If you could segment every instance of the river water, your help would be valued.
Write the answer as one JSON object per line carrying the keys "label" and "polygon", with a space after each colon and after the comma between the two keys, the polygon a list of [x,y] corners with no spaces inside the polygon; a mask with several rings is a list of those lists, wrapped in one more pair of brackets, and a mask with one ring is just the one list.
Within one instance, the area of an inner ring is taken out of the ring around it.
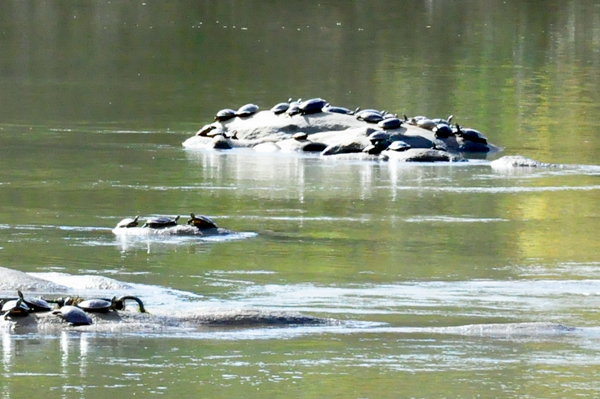
{"label": "river water", "polygon": [[[298,2],[234,1],[87,1],[83,2],[3,0],[0,7],[0,265],[49,278],[63,272],[65,281],[80,275],[101,275],[134,285],[149,308],[202,306],[249,307],[294,311],[341,320],[339,326],[218,329],[178,334],[122,334],[65,332],[57,335],[2,332],[0,397],[102,398],[113,395],[233,397],[380,398],[562,397],[599,396],[600,344],[600,258],[597,235],[600,217],[600,1],[344,1]],[[404,165],[389,163],[329,161],[313,157],[185,150],[181,144],[220,110],[253,102],[265,109],[290,97],[322,97],[340,106],[384,109],[409,115],[454,116],[459,123],[479,129],[507,155],[519,154],[538,160],[572,165],[563,169],[503,171],[490,168],[489,160],[457,165]],[[210,240],[118,240],[110,231],[124,216],[207,214],[220,225],[241,234]],[[529,322],[559,323],[577,330],[519,329]],[[490,332],[493,322],[505,326]]]}

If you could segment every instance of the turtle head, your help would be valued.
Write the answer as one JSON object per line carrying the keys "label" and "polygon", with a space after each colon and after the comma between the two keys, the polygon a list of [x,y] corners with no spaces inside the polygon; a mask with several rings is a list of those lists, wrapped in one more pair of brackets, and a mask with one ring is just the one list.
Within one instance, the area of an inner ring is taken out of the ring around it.
{"label": "turtle head", "polygon": [[24,297],[21,291],[19,290],[17,291],[19,299],[22,300],[24,299]]}

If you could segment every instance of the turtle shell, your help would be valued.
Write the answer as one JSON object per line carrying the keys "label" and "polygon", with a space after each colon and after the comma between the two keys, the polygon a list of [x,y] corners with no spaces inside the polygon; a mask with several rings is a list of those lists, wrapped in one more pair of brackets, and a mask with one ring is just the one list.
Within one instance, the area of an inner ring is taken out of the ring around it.
{"label": "turtle shell", "polygon": [[293,135],[292,138],[299,141],[305,140],[308,138],[308,134],[305,132],[298,132]]}
{"label": "turtle shell", "polygon": [[327,105],[321,109],[323,110],[321,111],[325,112],[342,114],[349,115],[353,115],[354,113],[355,112],[351,110],[343,107],[331,106]]}
{"label": "turtle shell", "polygon": [[375,131],[368,136],[369,141],[374,144],[381,141],[389,139],[388,138],[388,134],[382,131]]}
{"label": "turtle shell", "polygon": [[377,123],[383,120],[383,116],[377,111],[366,110],[359,112],[356,116],[358,120],[361,120],[370,123]]}
{"label": "turtle shell", "polygon": [[419,119],[416,119],[416,125],[421,128],[429,130],[431,130],[437,126],[436,123],[431,120],[427,118],[423,118]]}
{"label": "turtle shell", "polygon": [[271,112],[272,112],[277,115],[281,114],[286,112],[290,106],[291,105],[287,102],[283,102],[277,104],[271,108]]}
{"label": "turtle shell", "polygon": [[487,144],[487,138],[480,132],[474,129],[467,128],[463,130],[457,123],[456,128],[457,130],[455,135],[459,136],[465,140],[471,141],[477,143],[483,144]]}
{"label": "turtle shell", "polygon": [[327,103],[325,100],[318,98],[313,98],[315,99],[310,99],[303,102],[299,105],[299,109],[301,114],[309,114],[320,113]]}
{"label": "turtle shell", "polygon": [[236,116],[241,117],[246,117],[251,116],[257,113],[259,108],[257,105],[253,104],[246,104],[238,109],[236,112]]}
{"label": "turtle shell", "polygon": [[392,142],[388,147],[387,150],[396,151],[405,151],[411,148],[411,146],[405,142],[400,140]]}
{"label": "turtle shell", "polygon": [[87,312],[101,312],[105,313],[112,309],[112,302],[102,299],[90,299],[81,302],[77,304],[77,307]]}
{"label": "turtle shell", "polygon": [[454,133],[450,127],[448,125],[444,124],[438,124],[433,130],[435,137],[440,139],[447,138],[454,135]]}
{"label": "turtle shell", "polygon": [[43,312],[52,310],[51,306],[48,302],[41,298],[28,297],[24,297],[20,290],[18,293],[19,297],[23,302],[28,307],[30,312]]}
{"label": "turtle shell", "polygon": [[301,113],[298,103],[292,103],[286,112],[287,115],[290,116],[296,115]]}
{"label": "turtle shell", "polygon": [[179,218],[179,216],[178,216],[174,219],[167,217],[154,217],[147,219],[146,223],[142,226],[144,227],[155,228],[163,228],[172,226],[176,226]]}
{"label": "turtle shell", "polygon": [[25,316],[29,314],[30,309],[24,302],[21,298],[14,300],[10,300],[3,304],[2,308],[2,312],[4,312],[4,317],[11,316]]}
{"label": "turtle shell", "polygon": [[215,121],[226,121],[235,117],[236,117],[236,113],[237,112],[232,109],[223,109],[219,111],[218,111],[215,117]]}
{"label": "turtle shell", "polygon": [[386,118],[378,122],[378,126],[383,129],[396,129],[400,127],[402,123],[399,118],[393,117],[391,118]]}
{"label": "turtle shell", "polygon": [[61,317],[67,322],[73,325],[90,325],[93,323],[91,317],[86,314],[83,310],[75,306],[67,305],[53,312],[55,314]]}
{"label": "turtle shell", "polygon": [[211,219],[206,216],[202,215],[196,215],[193,213],[190,214],[191,217],[187,222],[188,225],[192,225],[200,229],[204,229],[217,228],[217,226]]}
{"label": "turtle shell", "polygon": [[138,226],[138,223],[139,215],[134,218],[126,218],[122,220],[117,224],[117,228],[129,228]]}

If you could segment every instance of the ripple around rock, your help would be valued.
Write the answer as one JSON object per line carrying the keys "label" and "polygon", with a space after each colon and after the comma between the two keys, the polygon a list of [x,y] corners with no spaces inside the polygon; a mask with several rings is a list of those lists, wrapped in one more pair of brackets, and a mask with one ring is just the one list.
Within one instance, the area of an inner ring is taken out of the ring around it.
{"label": "ripple around rock", "polygon": [[491,162],[490,166],[495,169],[514,168],[544,168],[561,167],[558,164],[544,163],[535,160],[519,155],[513,156],[504,156],[498,159]]}

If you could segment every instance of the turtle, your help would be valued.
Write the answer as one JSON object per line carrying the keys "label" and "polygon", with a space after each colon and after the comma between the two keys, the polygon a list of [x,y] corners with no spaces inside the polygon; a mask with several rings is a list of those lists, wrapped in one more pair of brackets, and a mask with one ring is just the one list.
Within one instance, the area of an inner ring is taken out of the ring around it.
{"label": "turtle", "polygon": [[154,228],[163,228],[167,227],[176,226],[178,220],[180,216],[178,215],[177,217],[173,219],[168,217],[152,217],[148,219],[147,220],[143,226],[143,227]]}
{"label": "turtle", "polygon": [[138,297],[132,296],[124,296],[117,298],[113,298],[112,303],[113,301],[113,309],[118,311],[125,310],[126,304],[126,300],[133,300],[137,302],[139,307],[139,312],[142,313],[146,313],[146,311],[143,302]]}
{"label": "turtle", "polygon": [[43,312],[52,310],[51,305],[45,300],[41,298],[24,297],[21,291],[17,291],[19,297],[23,302],[24,304],[28,306],[31,312]]}
{"label": "turtle", "polygon": [[126,218],[122,220],[118,223],[116,227],[119,228],[128,228],[137,227],[138,223],[139,215],[138,215],[134,218]]}
{"label": "turtle", "polygon": [[212,138],[220,135],[225,137],[226,136],[226,132],[224,129],[220,128],[215,128],[217,129],[212,129],[211,131],[207,132],[205,136],[208,137]]}
{"label": "turtle", "polygon": [[360,120],[370,123],[377,123],[383,120],[383,117],[381,113],[377,111],[365,110],[364,111],[360,111],[356,116],[357,119]]}
{"label": "turtle", "polygon": [[198,136],[205,136],[212,130],[217,128],[217,126],[210,124],[211,125],[206,125],[201,128],[196,134]]}
{"label": "turtle", "polygon": [[326,104],[326,106],[322,108],[323,113],[324,112],[335,113],[348,115],[352,115],[359,110],[361,109],[359,108],[358,108],[354,111],[351,110],[347,108],[342,107],[332,106],[328,104]]}
{"label": "turtle", "polygon": [[296,133],[291,137],[295,140],[300,141],[307,140],[308,137],[308,133],[304,132],[299,132],[297,133]]}
{"label": "turtle", "polygon": [[487,144],[487,138],[483,134],[478,131],[474,129],[467,128],[463,129],[457,124],[455,124],[456,130],[455,134],[465,140],[471,141],[477,143],[483,144]]}
{"label": "turtle", "polygon": [[248,117],[253,115],[257,113],[259,109],[257,105],[249,103],[239,108],[236,112],[236,116],[241,117]]}
{"label": "turtle", "polygon": [[432,130],[434,132],[434,136],[439,139],[449,138],[449,137],[454,135],[455,134],[449,125],[443,124],[444,123],[439,123]]}
{"label": "turtle", "polygon": [[372,144],[380,143],[379,142],[387,140],[389,138],[388,134],[382,131],[375,131],[368,136],[369,142],[370,140]]}
{"label": "turtle", "polygon": [[453,118],[453,115],[449,115],[447,119],[437,118],[432,119],[433,122],[439,125],[440,124],[444,124],[450,126]]}
{"label": "turtle", "polygon": [[281,114],[286,112],[290,106],[289,102],[283,102],[277,104],[271,108],[271,112],[272,112],[277,115]]}
{"label": "turtle", "polygon": [[93,299],[85,300],[78,303],[76,306],[86,312],[108,313],[113,308],[114,302],[116,298],[110,301],[103,299],[97,299]]}
{"label": "turtle", "polygon": [[299,110],[302,115],[320,113],[327,103],[326,101],[320,98],[313,98],[302,102],[299,106]]}
{"label": "turtle", "polygon": [[400,140],[392,142],[392,143],[388,146],[386,150],[401,152],[401,151],[405,151],[411,148],[411,146],[405,142]]}
{"label": "turtle", "polygon": [[289,107],[286,112],[286,115],[290,117],[301,113],[299,106],[301,104],[297,103],[291,103]]}
{"label": "turtle", "polygon": [[5,303],[3,303],[2,308],[2,312],[4,313],[4,317],[5,321],[9,316],[26,316],[30,313],[30,308],[25,304],[22,298],[14,300],[10,300]]}
{"label": "turtle", "polygon": [[424,129],[431,130],[437,126],[436,123],[429,119],[424,117],[424,118],[419,119],[415,119],[416,121],[416,126],[417,126]]}
{"label": "turtle", "polygon": [[378,126],[383,129],[395,129],[400,127],[402,123],[399,118],[393,117],[391,118],[385,118],[382,120],[378,122]]}
{"label": "turtle", "polygon": [[87,315],[83,310],[78,307],[70,305],[66,305],[57,310],[53,311],[53,314],[57,315],[63,318],[67,322],[75,326],[80,325],[91,325],[93,322],[90,316]]}
{"label": "turtle", "polygon": [[217,121],[223,122],[236,117],[237,116],[236,112],[232,109],[223,109],[219,111],[218,111],[214,119]]}
{"label": "turtle", "polygon": [[190,213],[190,218],[187,222],[188,225],[191,225],[196,227],[200,229],[206,229],[217,228],[217,225],[209,218],[207,216],[201,215],[196,216],[194,213]]}

